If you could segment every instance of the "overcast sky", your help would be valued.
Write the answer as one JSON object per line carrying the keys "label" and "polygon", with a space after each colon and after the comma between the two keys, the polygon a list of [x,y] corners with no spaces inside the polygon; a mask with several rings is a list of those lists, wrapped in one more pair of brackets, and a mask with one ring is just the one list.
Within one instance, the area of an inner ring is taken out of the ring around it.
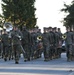
{"label": "overcast sky", "polygon": [[65,31],[65,26],[64,28],[63,23],[60,22],[63,18],[65,14],[60,12],[60,11],[64,6],[63,5],[65,1],[67,4],[70,4],[72,0],[36,0],[35,7],[37,8],[36,13],[36,17],[38,17],[37,24],[42,30],[44,26],[45,27],[50,27],[48,26],[56,27],[54,26],[60,27],[62,32],[64,33]]}
{"label": "overcast sky", "polygon": [[[36,13],[36,17],[38,18],[37,23],[37,24],[39,27],[39,28],[43,29],[43,27],[50,27],[48,26],[56,27],[54,26],[60,27],[62,32],[64,33],[65,31],[65,26],[64,28],[63,23],[59,22],[63,19],[64,15],[64,13],[62,13],[61,14],[60,9],[63,8],[64,1],[65,2],[68,4],[70,4],[72,0],[36,0],[35,4],[36,10],[37,8]],[[2,13],[1,8],[1,0],[0,1],[0,13]],[[42,29],[42,31],[43,31],[43,30]]]}

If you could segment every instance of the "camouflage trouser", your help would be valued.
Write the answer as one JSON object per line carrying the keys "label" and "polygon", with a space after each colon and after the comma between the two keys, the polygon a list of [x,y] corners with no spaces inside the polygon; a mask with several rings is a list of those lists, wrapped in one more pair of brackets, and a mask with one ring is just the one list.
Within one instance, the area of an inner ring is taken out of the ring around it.
{"label": "camouflage trouser", "polygon": [[2,53],[4,60],[7,60],[8,54],[9,53],[8,46],[3,46],[3,53]]}
{"label": "camouflage trouser", "polygon": [[72,45],[72,54],[74,57],[74,45]]}
{"label": "camouflage trouser", "polygon": [[2,54],[2,47],[0,42],[0,57]]}
{"label": "camouflage trouser", "polygon": [[30,47],[31,52],[30,55],[31,59],[33,59],[34,55],[34,48],[32,44]]}
{"label": "camouflage trouser", "polygon": [[9,48],[9,54],[8,52],[9,55],[9,59],[13,58],[13,53],[12,46],[9,46],[8,50]]}
{"label": "camouflage trouser", "polygon": [[20,57],[20,45],[13,45],[14,55],[15,61],[18,62]]}
{"label": "camouflage trouser", "polygon": [[37,43],[33,46],[35,46],[34,51],[34,56],[35,58],[39,58],[39,52],[38,43]]}
{"label": "camouflage trouser", "polygon": [[57,53],[58,57],[61,57],[61,48],[57,48]]}
{"label": "camouflage trouser", "polygon": [[67,59],[70,59],[71,61],[72,55],[72,45],[70,44],[68,45],[66,45],[66,53]]}
{"label": "camouflage trouser", "polygon": [[40,58],[43,51],[43,46],[42,42],[39,42],[37,49],[38,47],[38,55]]}
{"label": "camouflage trouser", "polygon": [[43,51],[44,49],[44,57],[45,59],[49,59],[49,45],[45,45],[42,47],[44,47]]}
{"label": "camouflage trouser", "polygon": [[27,44],[24,44],[23,47],[25,51],[25,53],[23,53],[24,59],[25,61],[25,59],[28,60],[30,59],[31,53],[31,49],[28,49],[31,47]]}
{"label": "camouflage trouser", "polygon": [[54,55],[54,53],[55,51],[53,46],[50,46],[50,59],[51,57],[51,60]]}

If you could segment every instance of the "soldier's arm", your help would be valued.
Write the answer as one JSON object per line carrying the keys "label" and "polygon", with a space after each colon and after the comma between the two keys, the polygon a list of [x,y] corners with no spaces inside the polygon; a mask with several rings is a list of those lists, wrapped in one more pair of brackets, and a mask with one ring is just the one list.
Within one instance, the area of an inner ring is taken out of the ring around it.
{"label": "soldier's arm", "polygon": [[22,40],[23,39],[23,35],[21,31],[19,31],[19,37],[20,35]]}

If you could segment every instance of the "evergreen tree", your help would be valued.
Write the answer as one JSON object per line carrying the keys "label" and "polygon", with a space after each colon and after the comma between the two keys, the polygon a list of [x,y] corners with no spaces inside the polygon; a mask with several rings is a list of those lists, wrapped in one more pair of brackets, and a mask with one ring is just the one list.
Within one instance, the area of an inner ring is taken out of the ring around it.
{"label": "evergreen tree", "polygon": [[64,5],[65,9],[64,7],[61,11],[63,11],[68,14],[64,19],[63,21],[64,25],[65,26],[70,28],[71,30],[73,28],[74,30],[74,0],[73,0],[70,5],[67,5],[65,2]]}
{"label": "evergreen tree", "polygon": [[34,6],[35,0],[1,0],[3,1],[2,5],[3,15],[5,19],[6,22],[12,21],[10,22],[14,25],[18,25],[20,27],[24,26],[25,24],[27,28],[31,28],[35,27],[36,23],[36,19],[37,20],[35,16],[35,12],[36,8]]}

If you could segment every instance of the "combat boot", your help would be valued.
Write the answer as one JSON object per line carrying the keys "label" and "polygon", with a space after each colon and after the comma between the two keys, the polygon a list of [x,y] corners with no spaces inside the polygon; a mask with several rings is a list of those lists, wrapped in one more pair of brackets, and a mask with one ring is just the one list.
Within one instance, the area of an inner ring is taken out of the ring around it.
{"label": "combat boot", "polygon": [[28,58],[28,61],[30,61],[30,58]]}
{"label": "combat boot", "polygon": [[17,61],[15,61],[15,64],[19,64],[19,62]]}
{"label": "combat boot", "polygon": [[7,61],[6,57],[5,59],[4,57],[4,61]]}
{"label": "combat boot", "polygon": [[44,61],[48,61],[50,59],[46,58],[45,57]]}
{"label": "combat boot", "polygon": [[68,58],[67,56],[67,61],[70,62],[72,60],[70,55]]}
{"label": "combat boot", "polygon": [[24,61],[25,63],[27,60],[27,58],[25,58]]}

